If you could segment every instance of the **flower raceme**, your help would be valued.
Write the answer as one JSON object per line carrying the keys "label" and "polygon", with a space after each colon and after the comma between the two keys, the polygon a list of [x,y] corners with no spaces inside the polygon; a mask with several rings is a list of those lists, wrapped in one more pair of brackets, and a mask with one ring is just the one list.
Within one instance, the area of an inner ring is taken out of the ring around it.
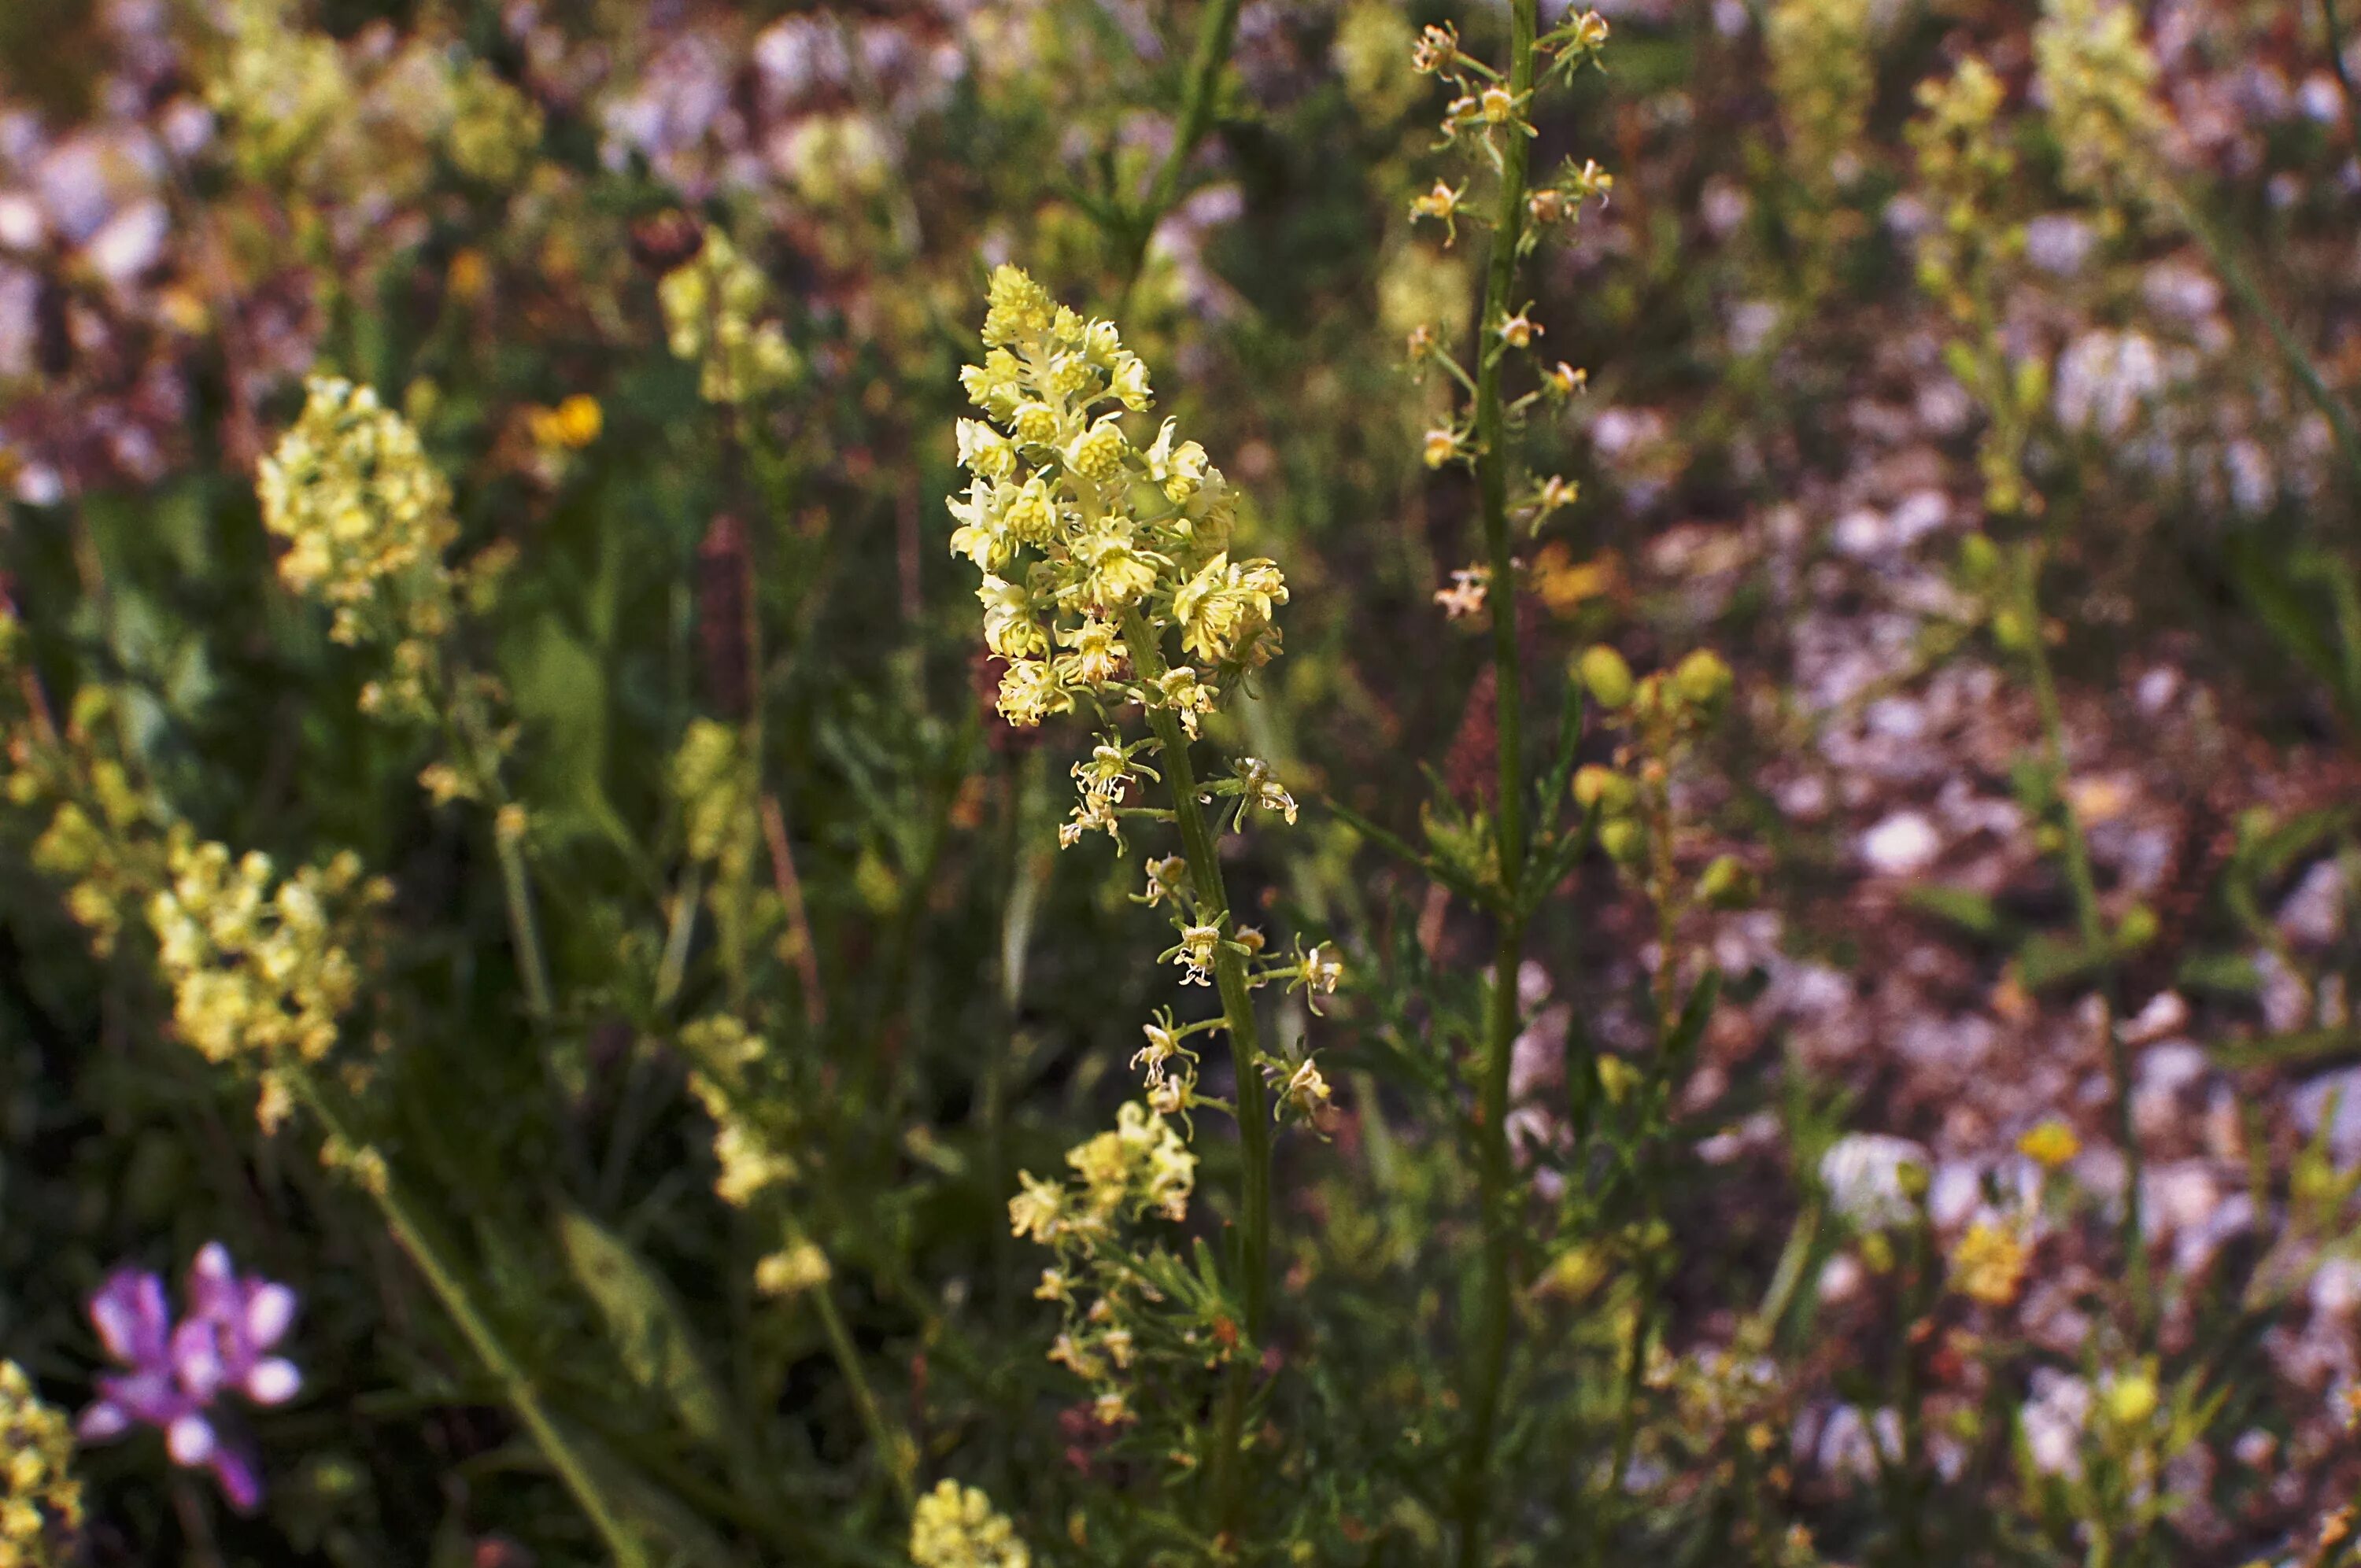
{"label": "flower raceme", "polygon": [[379,626],[406,637],[434,639],[448,626],[451,593],[441,558],[458,535],[447,484],[428,460],[414,427],[380,403],[373,390],[336,378],[312,378],[304,412],[259,466],[258,488],[266,527],[290,545],[279,563],[279,574],[291,590],[326,600],[335,610],[334,634],[339,641],[357,642]]}
{"label": "flower raceme", "polygon": [[[1117,705],[1131,700],[1177,712],[1188,731],[1222,694],[1279,651],[1273,613],[1289,597],[1281,573],[1270,560],[1230,558],[1236,498],[1197,442],[1180,442],[1169,419],[1148,445],[1136,444],[1123,420],[1152,407],[1147,369],[1107,321],[1084,321],[1015,266],[1001,266],[991,281],[983,362],[961,372],[972,400],[988,419],[960,422],[959,457],[972,477],[967,493],[950,501],[957,523],[950,548],[980,569],[986,646],[1005,663],[997,705],[1010,723],[1025,728],[1074,707],[1078,695]],[[1154,650],[1128,646],[1126,626],[1135,622],[1159,641]],[[1167,664],[1162,640],[1175,633],[1188,663]]]}
{"label": "flower raceme", "polygon": [[390,897],[390,884],[364,875],[358,858],[348,853],[280,879],[269,857],[255,851],[237,857],[225,845],[181,839],[170,849],[170,883],[150,899],[148,916],[158,941],[159,965],[173,992],[174,1028],[182,1040],[214,1064],[237,1064],[258,1073],[263,1091],[259,1114],[267,1126],[284,1117],[291,1096],[278,1072],[322,1061],[337,1041],[339,1018],[358,996],[360,972],[348,948],[357,921]]}

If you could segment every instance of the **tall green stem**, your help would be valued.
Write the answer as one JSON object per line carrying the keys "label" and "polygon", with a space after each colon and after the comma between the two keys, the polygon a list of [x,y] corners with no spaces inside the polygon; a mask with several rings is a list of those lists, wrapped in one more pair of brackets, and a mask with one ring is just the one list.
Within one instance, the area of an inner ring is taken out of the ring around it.
{"label": "tall green stem", "polygon": [[509,1403],[605,1541],[619,1568],[645,1568],[649,1559],[642,1543],[609,1505],[588,1464],[565,1437],[546,1408],[535,1380],[510,1351],[476,1304],[383,1162],[383,1155],[359,1141],[306,1070],[287,1069],[299,1095],[318,1117],[331,1140],[349,1152],[375,1157],[358,1183],[375,1201],[393,1235],[419,1269],[475,1353],[500,1386]]}
{"label": "tall green stem", "polygon": [[[1271,1225],[1271,1127],[1268,1096],[1261,1071],[1258,1029],[1243,956],[1224,943],[1215,961],[1215,977],[1232,1055],[1240,1152],[1239,1255],[1246,1340],[1258,1352],[1267,1318]],[[1150,707],[1148,716],[1158,744],[1194,892],[1204,916],[1227,928],[1230,904],[1214,839],[1206,821],[1185,735],[1173,710]],[[1213,1488],[1222,1529],[1235,1539],[1243,1525],[1246,1497],[1239,1455],[1257,1358],[1241,1354],[1231,1363],[1217,1417]],[[1125,637],[1136,667],[1151,685],[1166,669],[1162,650],[1141,616],[1135,610],[1125,617]]]}
{"label": "tall green stem", "polygon": [[[1475,433],[1486,556],[1489,571],[1498,769],[1496,850],[1504,904],[1497,934],[1476,1130],[1483,1237],[1483,1277],[1466,1405],[1469,1420],[1460,1488],[1459,1563],[1466,1568],[1484,1563],[1492,1498],[1491,1471],[1510,1330],[1510,1255],[1517,1217],[1506,1122],[1510,1069],[1519,1021],[1517,985],[1526,932],[1521,885],[1528,850],[1516,587],[1508,508],[1509,458],[1500,381],[1507,348],[1497,329],[1510,312],[1526,212],[1529,138],[1514,120],[1504,129],[1499,196],[1479,328]],[[1510,92],[1523,114],[1534,84],[1537,0],[1510,0]]]}
{"label": "tall green stem", "polygon": [[[886,1418],[863,1369],[859,1350],[833,1298],[833,1270],[809,1291],[833,1358],[854,1401],[857,1415],[885,1468],[897,1499],[906,1516],[915,1509],[917,1500],[914,1477],[916,1453],[908,1436]],[[789,1247],[813,1246],[801,1226],[790,1219],[785,1229]]]}
{"label": "tall green stem", "polygon": [[2065,793],[2068,762],[2062,711],[2042,633],[2037,595],[2038,554],[2029,550],[2019,563],[2018,607],[2026,635],[2026,659],[2040,720],[2045,765],[2059,794],[2065,864],[2081,948],[2099,961],[2101,1024],[2109,1073],[2116,1136],[2125,1158],[2125,1197],[2121,1233],[2141,1343],[2148,1343],[2153,1330],[2153,1299],[2146,1240],[2142,1197],[2143,1162],[2134,1118],[2127,1050],[2118,1023],[2114,950],[2100,907],[2088,842],[2080,814]]}

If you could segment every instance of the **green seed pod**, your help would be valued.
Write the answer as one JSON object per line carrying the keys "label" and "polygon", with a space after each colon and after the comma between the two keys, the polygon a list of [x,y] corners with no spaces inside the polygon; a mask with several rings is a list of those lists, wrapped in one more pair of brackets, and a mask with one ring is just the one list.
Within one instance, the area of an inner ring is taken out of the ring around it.
{"label": "green seed pod", "polygon": [[1627,813],[1633,805],[1636,792],[1630,779],[1610,768],[1598,764],[1587,764],[1577,771],[1573,781],[1572,791],[1576,803],[1587,810],[1596,806],[1604,817],[1611,818]]}
{"label": "green seed pod", "polygon": [[1994,612],[1992,626],[1993,639],[2003,649],[2015,652],[2028,652],[2034,645],[2030,625],[2025,617],[2015,609],[2005,608]]}
{"label": "green seed pod", "polygon": [[1620,865],[1630,866],[1639,863],[1645,852],[1645,831],[1642,824],[1634,817],[1623,817],[1602,823],[1598,832],[1599,844],[1609,857]]}
{"label": "green seed pod", "polygon": [[2145,947],[2156,939],[2160,930],[2160,923],[2155,912],[2144,904],[2135,904],[2128,909],[2117,927],[2114,938],[2117,948],[2123,951],[2132,951]]}
{"label": "green seed pod", "polygon": [[1733,910],[1748,907],[1755,902],[1759,891],[1752,872],[1733,856],[1725,854],[1711,861],[1701,875],[1697,885],[1697,894],[1700,901],[1716,909]]}
{"label": "green seed pod", "polygon": [[1621,709],[1631,701],[1634,686],[1632,674],[1628,663],[1617,650],[1606,644],[1596,644],[1580,655],[1576,668],[1579,676],[1594,700],[1609,709]]}
{"label": "green seed pod", "polygon": [[1679,663],[1673,674],[1672,682],[1675,689],[1682,699],[1696,708],[1709,711],[1717,707],[1727,696],[1732,685],[1732,674],[1729,665],[1719,654],[1709,650],[1701,649],[1691,652]]}

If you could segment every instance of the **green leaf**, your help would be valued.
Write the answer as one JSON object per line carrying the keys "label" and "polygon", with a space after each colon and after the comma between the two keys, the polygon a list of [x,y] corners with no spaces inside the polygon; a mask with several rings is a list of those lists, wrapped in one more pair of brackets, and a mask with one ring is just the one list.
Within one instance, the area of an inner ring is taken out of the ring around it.
{"label": "green leaf", "polygon": [[1905,896],[1911,905],[1971,935],[1989,940],[2004,938],[2008,922],[1992,898],[1966,888],[1945,884],[1928,883],[1911,886]]}
{"label": "green leaf", "polygon": [[1717,1005],[1724,979],[1719,967],[1708,969],[1693,989],[1664,1047],[1666,1058],[1676,1072],[1684,1066],[1700,1040]]}
{"label": "green leaf", "polygon": [[2232,556],[2233,573],[2264,626],[2288,655],[2327,686],[2351,717],[2361,694],[2350,689],[2348,660],[2340,647],[2342,630],[2330,606],[2322,605],[2303,590],[2287,566],[2283,553],[2249,539],[2241,541]]}
{"label": "green leaf", "polygon": [[2265,880],[2275,879],[2284,874],[2298,860],[2307,856],[2319,842],[2349,822],[2356,813],[2351,806],[2332,806],[2300,814],[2273,828],[2253,843],[2243,848],[2239,858]]}
{"label": "green leaf", "polygon": [[2179,967],[2176,982],[2186,989],[2251,996],[2260,991],[2261,979],[2250,959],[2241,952],[2191,953]]}
{"label": "green leaf", "polygon": [[541,813],[544,830],[567,836],[594,831],[627,847],[636,842],[606,795],[603,783],[608,753],[609,685],[605,666],[590,646],[566,630],[554,617],[538,617],[504,649],[505,663],[517,713],[529,729],[540,797],[552,804]]}
{"label": "green leaf", "polygon": [[2016,951],[2019,981],[2028,990],[2038,990],[2085,975],[2099,968],[2106,955],[2085,948],[2079,943],[2046,934],[2037,934],[2027,938]]}
{"label": "green leaf", "polygon": [[2211,1055],[2227,1067],[2305,1065],[2361,1053],[2361,1032],[2346,1027],[2291,1031],[2210,1047]]}
{"label": "green leaf", "polygon": [[728,1441],[727,1406],[697,1347],[685,1313],[668,1287],[629,1245],[579,1211],[566,1210],[558,1216],[559,1241],[571,1273],[598,1310],[627,1374],[643,1391],[667,1403],[694,1435],[718,1449]]}

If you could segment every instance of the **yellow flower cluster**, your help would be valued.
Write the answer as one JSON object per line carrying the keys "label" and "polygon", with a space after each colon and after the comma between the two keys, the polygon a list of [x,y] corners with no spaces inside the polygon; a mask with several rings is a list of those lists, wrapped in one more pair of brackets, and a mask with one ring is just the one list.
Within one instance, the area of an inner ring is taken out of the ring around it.
{"label": "yellow flower cluster", "polygon": [[715,1124],[713,1148],[719,1168],[715,1182],[716,1194],[733,1207],[748,1207],[765,1192],[792,1182],[800,1169],[786,1147],[792,1131],[763,1113],[775,1107],[777,1097],[761,1094],[753,1078],[766,1058],[767,1043],[733,1015],[719,1014],[685,1025],[680,1035],[680,1048],[696,1065],[689,1078],[690,1088]]}
{"label": "yellow flower cluster", "polygon": [[335,611],[332,636],[346,644],[379,639],[394,643],[395,686],[378,704],[417,714],[425,711],[434,641],[452,623],[454,584],[442,556],[458,536],[447,485],[427,458],[415,429],[401,415],[381,406],[373,389],[334,377],[310,379],[305,411],[258,469],[258,491],[267,529],[289,544],[279,563],[280,576],[292,590],[324,600]]}
{"label": "yellow flower cluster", "polygon": [[351,103],[352,90],[335,38],[295,26],[286,0],[238,0],[227,9],[227,46],[207,87],[213,108],[227,119],[241,162],[257,173],[274,173],[314,150]]}
{"label": "yellow flower cluster", "polygon": [[[985,643],[1005,663],[997,706],[1012,724],[1027,727],[1073,707],[1078,693],[1116,705],[1131,700],[1177,712],[1189,729],[1225,688],[1279,651],[1273,614],[1289,592],[1274,562],[1229,557],[1236,498],[1197,442],[1177,442],[1171,421],[1143,448],[1124,430],[1123,416],[1152,406],[1146,367],[1107,321],[1084,321],[1016,267],[1001,266],[991,281],[983,363],[961,371],[970,398],[990,419],[959,423],[960,458],[972,477],[967,495],[952,499],[952,549],[982,571]],[[1167,664],[1163,639],[1174,632],[1190,663]],[[1133,624],[1155,640],[1153,648],[1128,645]]]}
{"label": "yellow flower cluster", "polygon": [[1870,44],[1871,10],[1867,0],[1775,0],[1768,17],[1764,38],[1773,87],[1785,127],[1789,167],[1806,190],[1824,202],[1840,188],[1847,167],[1857,162],[1875,89],[1875,62]]}
{"label": "yellow flower cluster", "polygon": [[[102,958],[111,953],[127,917],[132,919],[161,872],[153,849],[144,846],[136,830],[159,816],[156,801],[135,785],[126,766],[94,742],[114,732],[114,695],[107,687],[93,684],[77,691],[61,744],[46,744],[34,726],[16,726],[10,734],[6,798],[19,808],[54,803],[49,825],[31,847],[34,869],[70,885],[64,901],[71,916],[91,934],[93,949]],[[7,668],[16,622],[0,614],[0,669]]]}
{"label": "yellow flower cluster", "polygon": [[1951,1279],[1956,1288],[1972,1299],[1991,1306],[2005,1306],[2015,1299],[2027,1266],[2028,1252],[2023,1238],[2010,1227],[1978,1220],[1969,1227],[1953,1249],[1950,1260]]}
{"label": "yellow flower cluster", "polygon": [[1029,1568],[1031,1556],[1008,1519],[995,1509],[983,1490],[945,1479],[931,1492],[919,1498],[913,1511],[909,1554],[917,1568]]}
{"label": "yellow flower cluster", "polygon": [[666,274],[658,286],[670,351],[677,358],[701,365],[700,395],[712,403],[737,405],[791,382],[799,364],[779,321],[761,319],[769,291],[760,269],[739,254],[723,231],[707,228],[698,254]]}
{"label": "yellow flower cluster", "polygon": [[445,137],[453,163],[467,177],[496,187],[514,184],[541,139],[544,122],[540,106],[500,77],[481,60],[472,62],[454,80],[452,114]]}
{"label": "yellow flower cluster", "polygon": [[223,844],[182,839],[170,848],[170,883],[151,897],[148,915],[159,945],[159,966],[173,992],[175,1028],[182,1039],[213,1063],[249,1065],[264,1079],[263,1120],[274,1123],[286,1107],[285,1090],[272,1079],[273,1068],[319,1062],[337,1039],[337,1020],[357,998],[360,974],[346,944],[355,917],[390,898],[390,883],[364,877],[359,859],[348,852],[280,880],[269,857],[255,851],[237,858]]}
{"label": "yellow flower cluster", "polygon": [[754,819],[753,778],[738,729],[725,722],[703,718],[690,721],[674,758],[671,773],[672,790],[683,808],[687,853],[700,863],[728,868],[751,853]]}
{"label": "yellow flower cluster", "polygon": [[230,148],[247,174],[296,191],[316,204],[407,203],[423,193],[434,179],[438,148],[471,175],[514,177],[539,132],[539,110],[479,65],[461,67],[455,39],[416,35],[391,50],[344,45],[324,32],[302,27],[293,0],[233,0],[221,13],[225,27],[205,70],[205,97],[224,121]]}
{"label": "yellow flower cluster", "polygon": [[1116,1125],[1070,1150],[1066,1157],[1076,1177],[1068,1187],[1020,1172],[1021,1190],[1008,1201],[1012,1234],[1049,1246],[1088,1252],[1123,1218],[1136,1218],[1153,1212],[1175,1223],[1184,1218],[1193,1185],[1196,1158],[1171,1123],[1136,1101],[1120,1106]]}
{"label": "yellow flower cluster", "polygon": [[[1918,267],[1921,280],[1930,292],[1946,299],[1976,278],[1978,263],[1995,249],[2012,251],[2022,244],[2021,231],[2001,227],[1999,214],[2017,171],[2017,159],[2008,137],[1997,126],[2005,91],[1999,78],[1981,57],[1969,56],[1949,77],[1928,80],[1916,93],[1922,113],[1907,128],[1918,174],[1937,224],[1920,245]],[[1965,299],[1953,305],[1954,315],[1964,315],[1970,307]]]}
{"label": "yellow flower cluster", "polygon": [[2167,122],[2154,93],[2158,67],[2140,35],[2138,12],[2130,5],[2102,0],[2044,0],[2043,16],[2033,35],[2037,72],[2063,156],[2067,184],[2103,202],[2111,211],[2126,199],[2145,196],[2154,182],[2156,146]]}
{"label": "yellow flower cluster", "polygon": [[74,1441],[66,1415],[38,1400],[24,1371],[13,1361],[0,1361],[0,1568],[57,1568],[75,1557],[73,1544],[83,1522],[81,1486],[69,1468]]}
{"label": "yellow flower cluster", "polygon": [[1981,59],[1970,55],[1950,76],[1923,82],[1916,93],[1921,113],[1907,128],[1920,182],[1937,223],[1919,243],[1917,271],[1921,286],[1946,309],[1958,333],[1946,356],[1951,371],[1985,408],[1990,420],[1980,439],[1978,458],[1989,508],[2002,513],[2016,512],[2034,499],[2023,476],[2023,455],[2031,426],[2047,402],[2046,375],[2037,358],[2011,365],[2001,338],[1996,301],[2005,281],[2001,269],[2023,252],[2025,228],[2006,216],[2018,180],[2018,160],[2000,115],[2006,91],[1997,74]]}

